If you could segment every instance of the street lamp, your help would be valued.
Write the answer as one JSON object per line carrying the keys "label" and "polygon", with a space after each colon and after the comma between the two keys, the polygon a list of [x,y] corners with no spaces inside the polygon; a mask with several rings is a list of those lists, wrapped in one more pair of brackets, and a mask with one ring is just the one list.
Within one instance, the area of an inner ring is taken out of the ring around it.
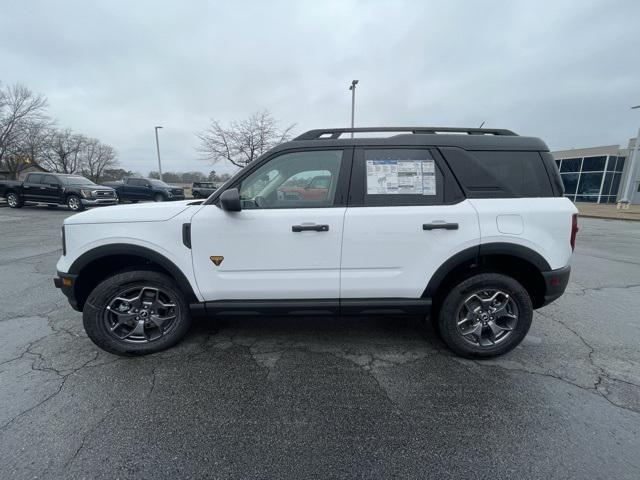
{"label": "street lamp", "polygon": [[154,127],[155,131],[155,133],[157,152],[158,163],[159,173],[159,178],[161,182],[163,180],[161,164],[160,152],[159,148],[158,129],[164,128],[161,126],[156,126]]}
{"label": "street lamp", "polygon": [[[640,149],[640,127],[639,129],[634,144],[633,154],[628,160],[629,163],[627,173],[627,179],[623,193],[622,203],[623,202],[630,204],[634,195],[633,189],[635,185],[636,173],[637,167],[640,162],[638,157]],[[640,105],[630,107],[632,109],[640,109]]]}
{"label": "street lamp", "polygon": [[[351,116],[351,128],[354,128],[354,121],[355,99],[355,95],[356,85],[358,84],[359,80],[352,80],[349,90],[351,90],[352,94]],[[351,132],[351,138],[355,137],[354,136],[353,132]]]}

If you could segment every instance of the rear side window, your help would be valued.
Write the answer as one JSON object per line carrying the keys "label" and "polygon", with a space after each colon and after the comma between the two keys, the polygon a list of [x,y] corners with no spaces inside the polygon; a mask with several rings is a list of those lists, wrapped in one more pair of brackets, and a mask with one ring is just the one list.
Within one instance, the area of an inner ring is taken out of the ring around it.
{"label": "rear side window", "polygon": [[33,174],[29,174],[26,181],[33,184],[42,183],[42,180],[44,176],[43,174],[35,174],[31,173]]}
{"label": "rear side window", "polygon": [[458,148],[444,148],[444,155],[469,198],[553,197],[554,193],[542,158],[538,152],[502,151],[478,151],[468,152]]}
{"label": "rear side window", "polygon": [[448,169],[444,171],[430,149],[402,148],[363,148],[357,150],[352,174],[349,201],[349,206],[405,206],[436,205],[460,202],[464,198]]}

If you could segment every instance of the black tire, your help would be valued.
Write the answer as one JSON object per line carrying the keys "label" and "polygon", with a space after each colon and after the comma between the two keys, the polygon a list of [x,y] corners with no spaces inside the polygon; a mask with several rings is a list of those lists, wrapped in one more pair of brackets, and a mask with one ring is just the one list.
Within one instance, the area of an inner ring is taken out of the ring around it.
{"label": "black tire", "polygon": [[79,212],[84,210],[85,208],[79,196],[77,195],[69,195],[66,200],[67,205],[70,210],[75,212]]}
{"label": "black tire", "polygon": [[[113,275],[99,284],[90,294],[83,309],[83,322],[86,333],[97,346],[106,351],[120,356],[136,356],[149,354],[161,351],[173,346],[181,340],[188,331],[191,325],[191,319],[186,301],[183,294],[172,279],[166,275],[151,271],[132,271]],[[106,308],[117,297],[127,290],[134,290],[142,287],[153,289],[160,289],[168,294],[176,307],[174,320],[167,332],[155,339],[141,343],[131,343],[131,341],[119,340],[108,326],[110,311]]]}
{"label": "black tire", "polygon": [[6,197],[7,201],[8,204],[10,208],[20,208],[24,205],[24,201],[23,200],[17,193],[13,192],[9,192]]}
{"label": "black tire", "polygon": [[[495,273],[482,273],[469,278],[456,285],[445,298],[440,306],[438,320],[439,334],[448,347],[458,355],[469,358],[486,358],[501,355],[510,351],[522,341],[530,329],[533,313],[532,302],[526,289],[516,280],[506,275]],[[493,316],[491,308],[485,309],[486,304],[479,304],[483,301],[487,302],[492,296],[493,292],[500,292],[499,301],[505,300],[506,309],[500,311],[506,312],[504,318],[500,315]],[[500,330],[501,337],[493,336],[494,328],[490,327],[506,320],[510,323],[500,323],[499,330],[508,326],[511,330]],[[458,323],[461,317],[474,319],[460,326]],[[479,310],[470,310],[468,306],[477,300]],[[478,334],[463,334],[463,331],[469,331],[473,325]],[[494,338],[481,339],[483,335]],[[516,321],[511,318],[515,313]]]}
{"label": "black tire", "polygon": [[153,198],[154,202],[161,202],[165,200],[164,196],[163,195],[158,193],[159,194],[155,194]]}

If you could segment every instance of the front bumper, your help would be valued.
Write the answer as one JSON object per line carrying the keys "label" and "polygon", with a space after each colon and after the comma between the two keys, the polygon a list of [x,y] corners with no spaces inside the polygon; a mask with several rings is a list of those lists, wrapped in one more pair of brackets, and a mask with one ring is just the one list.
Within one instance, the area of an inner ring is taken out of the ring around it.
{"label": "front bumper", "polygon": [[92,199],[88,199],[82,198],[81,201],[82,205],[87,206],[102,206],[115,205],[118,203],[117,198],[106,198]]}
{"label": "front bumper", "polygon": [[566,266],[558,269],[545,272],[541,272],[545,282],[545,293],[543,306],[547,305],[559,298],[564,292],[569,282],[571,266]]}
{"label": "front bumper", "polygon": [[80,311],[80,309],[75,294],[76,280],[78,276],[73,274],[63,273],[58,271],[57,276],[53,278],[55,287],[60,289],[67,298],[71,307],[75,310]]}

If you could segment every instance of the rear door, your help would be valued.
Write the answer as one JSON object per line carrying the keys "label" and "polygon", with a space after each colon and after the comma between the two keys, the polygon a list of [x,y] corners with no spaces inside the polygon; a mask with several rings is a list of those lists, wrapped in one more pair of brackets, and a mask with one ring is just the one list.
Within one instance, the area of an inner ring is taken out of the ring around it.
{"label": "rear door", "polygon": [[464,197],[452,174],[437,150],[426,148],[375,148],[356,149],[343,237],[340,296],[344,299],[379,298],[420,298],[434,272],[448,259],[462,250],[479,245],[479,225],[476,211]]}
{"label": "rear door", "polygon": [[25,200],[32,201],[41,201],[43,202],[46,195],[42,181],[44,177],[44,174],[38,173],[29,173],[26,177],[23,183],[23,195]]}
{"label": "rear door", "polygon": [[132,178],[126,180],[124,187],[126,197],[133,200],[140,200],[145,198],[144,194],[147,189],[145,185],[146,185],[146,181],[142,179]]}
{"label": "rear door", "polygon": [[[214,204],[204,205],[192,219],[191,232],[193,263],[197,284],[205,300],[250,299],[254,300],[331,299],[337,303],[340,280],[340,254],[352,149],[299,150],[277,153],[271,158],[251,169],[230,188],[239,188],[242,204],[242,212],[226,212]],[[286,195],[289,190],[307,185],[312,178],[319,175],[330,177],[329,187],[322,198],[308,199]]]}

